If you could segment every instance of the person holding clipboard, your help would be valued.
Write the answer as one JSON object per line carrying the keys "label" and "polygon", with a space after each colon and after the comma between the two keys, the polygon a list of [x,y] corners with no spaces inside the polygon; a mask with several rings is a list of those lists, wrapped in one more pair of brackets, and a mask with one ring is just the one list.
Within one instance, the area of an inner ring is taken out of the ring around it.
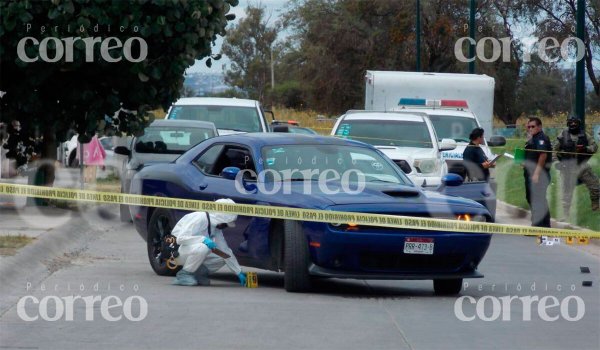
{"label": "person holding clipboard", "polygon": [[463,159],[466,170],[467,176],[470,181],[484,181],[489,182],[490,174],[489,168],[495,167],[495,163],[499,156],[490,161],[485,155],[480,145],[484,143],[484,129],[477,127],[469,135],[470,142],[463,153]]}

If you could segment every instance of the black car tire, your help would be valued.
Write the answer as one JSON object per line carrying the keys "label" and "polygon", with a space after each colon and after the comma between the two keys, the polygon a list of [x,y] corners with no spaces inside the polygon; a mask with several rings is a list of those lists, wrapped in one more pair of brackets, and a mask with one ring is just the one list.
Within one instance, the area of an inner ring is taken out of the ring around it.
{"label": "black car tire", "polygon": [[284,281],[284,286],[287,292],[305,292],[310,290],[311,284],[311,278],[308,272],[310,260],[307,241],[299,221],[291,220],[286,220],[284,224],[284,266],[285,270]]}
{"label": "black car tire", "polygon": [[132,220],[128,205],[120,204],[120,221],[123,222],[129,223],[133,221]]}
{"label": "black car tire", "polygon": [[433,281],[435,294],[438,295],[455,295],[460,293],[462,286],[463,279],[441,279]]}
{"label": "black car tire", "polygon": [[174,270],[167,268],[165,259],[158,259],[157,256],[161,251],[160,244],[164,235],[169,234],[176,223],[175,218],[171,210],[162,208],[158,208],[153,213],[150,219],[148,227],[147,248],[148,256],[150,264],[155,273],[162,276],[173,276],[181,269],[181,265]]}

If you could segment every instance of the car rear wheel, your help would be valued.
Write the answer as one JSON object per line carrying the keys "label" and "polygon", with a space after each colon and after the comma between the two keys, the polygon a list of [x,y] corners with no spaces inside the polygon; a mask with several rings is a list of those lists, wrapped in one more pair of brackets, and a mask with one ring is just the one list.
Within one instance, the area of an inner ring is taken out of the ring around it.
{"label": "car rear wheel", "polygon": [[293,220],[287,220],[284,224],[284,265],[285,269],[284,284],[286,291],[291,292],[304,292],[310,290],[311,284],[311,278],[308,272],[310,260],[307,241],[302,228],[301,222]]}
{"label": "car rear wheel", "polygon": [[440,280],[433,280],[435,295],[455,295],[459,293],[461,289],[463,279],[444,279]]}
{"label": "car rear wheel", "polygon": [[166,259],[162,256],[161,245],[163,237],[171,232],[176,223],[173,213],[170,210],[162,208],[158,208],[153,212],[148,226],[147,249],[149,261],[152,268],[156,274],[163,276],[174,276],[179,271],[180,267],[174,270],[169,269],[166,265]]}

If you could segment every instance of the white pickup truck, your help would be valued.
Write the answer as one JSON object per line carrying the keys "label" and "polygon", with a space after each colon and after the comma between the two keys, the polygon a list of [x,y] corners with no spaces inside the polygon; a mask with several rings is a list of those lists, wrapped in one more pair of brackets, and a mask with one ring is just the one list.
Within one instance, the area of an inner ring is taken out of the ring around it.
{"label": "white pickup truck", "polygon": [[386,112],[364,111],[349,111],[338,119],[332,131],[332,135],[339,137],[350,138],[374,145],[393,161],[404,171],[414,184],[424,187],[436,187],[440,185],[442,177],[448,173],[448,167],[442,156],[442,152],[456,149],[456,142],[451,139],[438,139],[432,123],[425,113],[415,112]]}
{"label": "white pickup truck", "polygon": [[265,112],[258,101],[246,99],[228,98],[198,97],[193,97],[189,98],[182,98],[176,101],[170,108],[165,119],[190,120],[204,121],[214,123],[218,130],[219,135],[223,135],[247,132],[270,132],[270,127],[266,118],[265,113],[273,113],[268,111]]}

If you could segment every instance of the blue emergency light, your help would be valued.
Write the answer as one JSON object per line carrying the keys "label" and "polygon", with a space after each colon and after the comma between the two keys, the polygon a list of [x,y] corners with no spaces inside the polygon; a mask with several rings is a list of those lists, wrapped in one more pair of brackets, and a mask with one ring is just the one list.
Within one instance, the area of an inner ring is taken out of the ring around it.
{"label": "blue emergency light", "polygon": [[402,105],[421,106],[426,106],[426,99],[408,98],[401,98],[398,104],[398,105]]}

